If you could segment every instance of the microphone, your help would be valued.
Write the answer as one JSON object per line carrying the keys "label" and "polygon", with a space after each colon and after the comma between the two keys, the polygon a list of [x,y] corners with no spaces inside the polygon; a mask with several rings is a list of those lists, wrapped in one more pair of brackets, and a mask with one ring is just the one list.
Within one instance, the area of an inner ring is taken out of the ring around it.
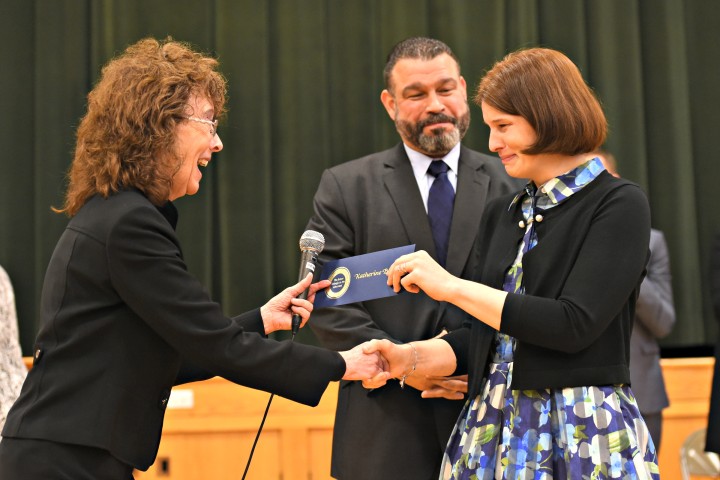
{"label": "microphone", "polygon": [[[299,241],[299,246],[301,253],[301,257],[299,273],[299,281],[303,280],[309,273],[314,273],[318,255],[324,248],[325,241],[324,237],[321,233],[311,230],[307,230],[302,235]],[[293,313],[291,326],[293,338],[298,331],[301,321],[301,316]],[[306,289],[296,298],[306,299],[308,295],[308,289]]]}

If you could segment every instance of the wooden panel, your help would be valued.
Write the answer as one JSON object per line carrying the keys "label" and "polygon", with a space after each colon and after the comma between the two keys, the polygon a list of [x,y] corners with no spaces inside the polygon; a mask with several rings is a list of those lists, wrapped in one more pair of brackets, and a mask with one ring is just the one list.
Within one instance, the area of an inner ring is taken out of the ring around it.
{"label": "wooden panel", "polygon": [[[263,392],[239,386],[219,378],[185,385],[174,389],[166,416],[157,461],[147,472],[135,472],[137,480],[195,480],[199,478],[218,480],[241,478],[270,395]],[[333,382],[325,393],[318,407],[312,408],[278,397],[274,397],[247,476],[247,480],[329,480],[332,431],[338,384]]]}
{"label": "wooden panel", "polygon": [[[211,433],[166,433],[163,437],[155,464],[146,472],[135,472],[134,477],[139,480],[196,479],[235,480],[241,478],[247,463],[247,459],[254,437],[254,433],[215,432]],[[280,431],[264,431],[255,453],[247,479],[280,479],[281,464],[277,461],[280,441]]]}
{"label": "wooden panel", "polygon": [[[176,387],[167,412],[158,459],[148,472],[135,472],[137,480],[195,480],[199,478],[218,480],[241,478],[258,428],[269,397],[267,393],[235,385],[219,378]],[[247,480],[329,480],[332,436],[338,384],[332,383],[317,408],[310,408],[279,397],[274,398],[248,474]],[[691,432],[706,427],[714,358],[685,358],[681,359],[663,359],[661,363],[671,404],[663,415],[663,439],[659,457],[661,478],[671,480],[680,479],[679,454],[681,444]],[[29,367],[32,359],[26,358]]]}
{"label": "wooden panel", "polygon": [[312,480],[329,480],[332,478],[330,475],[332,436],[332,428],[328,429],[311,429],[309,441],[310,449],[310,471],[312,475]]}
{"label": "wooden panel", "polygon": [[670,398],[670,405],[663,413],[663,435],[659,458],[661,478],[671,480],[681,478],[679,451],[682,444],[689,434],[696,430],[706,427],[709,408],[709,400],[714,362],[714,358],[679,358],[661,360],[666,387]]}

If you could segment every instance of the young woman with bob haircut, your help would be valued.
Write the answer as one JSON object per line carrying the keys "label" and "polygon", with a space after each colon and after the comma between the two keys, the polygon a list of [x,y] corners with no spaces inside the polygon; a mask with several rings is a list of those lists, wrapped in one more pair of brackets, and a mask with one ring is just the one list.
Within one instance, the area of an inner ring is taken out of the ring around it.
{"label": "young woman with bob haircut", "polygon": [[530,180],[521,192],[494,200],[486,209],[479,239],[483,254],[473,282],[450,275],[423,251],[400,257],[392,264],[387,281],[396,290],[423,291],[437,300],[451,302],[469,313],[464,327],[441,338],[401,345],[375,339],[365,346],[366,352],[380,351],[389,363],[390,370],[363,384],[372,389],[395,377],[469,374],[469,396],[446,449],[441,479],[659,478],[655,449],[629,385],[629,345],[636,300],[648,255],[650,213],[646,196],[636,184],[609,175],[599,159],[590,154],[605,141],[607,128],[602,108],[575,65],[563,54],[548,48],[534,48],[510,53],[482,78],[475,99],[490,130],[489,148],[499,156],[510,176]]}

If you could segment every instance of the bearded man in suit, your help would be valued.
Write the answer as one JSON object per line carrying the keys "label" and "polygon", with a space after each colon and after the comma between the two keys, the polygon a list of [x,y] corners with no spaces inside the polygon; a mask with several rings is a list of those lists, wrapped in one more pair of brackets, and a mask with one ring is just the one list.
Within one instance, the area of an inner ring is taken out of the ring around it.
{"label": "bearded man in suit", "polygon": [[[324,234],[326,242],[320,258],[322,262],[411,244],[429,252],[453,274],[470,278],[478,253],[475,244],[484,207],[490,199],[522,188],[522,183],[509,177],[498,159],[471,150],[459,144],[471,122],[466,87],[457,58],[446,44],[434,39],[420,37],[403,40],[390,51],[384,71],[385,85],[380,98],[403,141],[394,147],[325,170],[314,198],[314,214],[306,227]],[[445,446],[461,409],[468,378],[429,378],[409,375],[404,388],[397,381],[368,393],[359,382],[343,382],[340,387],[333,438],[332,476],[341,480],[437,479]],[[311,327],[322,345],[335,349],[350,347],[371,339],[382,338],[401,343],[432,338],[460,327],[465,314],[460,310],[422,294],[397,296],[314,311]],[[428,210],[432,210],[432,184],[441,180],[428,170],[434,162],[445,162],[442,182],[449,182],[452,210],[439,222],[448,225],[443,239],[439,238]]]}

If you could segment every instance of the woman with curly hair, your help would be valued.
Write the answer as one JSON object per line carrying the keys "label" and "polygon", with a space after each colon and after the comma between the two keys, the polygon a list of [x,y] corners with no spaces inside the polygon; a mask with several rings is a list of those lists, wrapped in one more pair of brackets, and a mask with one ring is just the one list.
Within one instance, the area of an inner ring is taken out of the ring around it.
{"label": "woman with curly hair", "polygon": [[[365,378],[379,371],[378,355],[363,355],[358,348],[340,354],[321,348],[267,339],[266,334],[290,327],[292,314],[299,314],[304,324],[309,317],[315,291],[328,285],[326,281],[311,286],[311,276],[285,290],[258,309],[228,319],[198,281],[188,273],[174,229],[179,216],[172,201],[200,190],[201,170],[223,146],[217,131],[218,118],[224,113],[226,81],[217,70],[218,62],[177,41],[145,39],[133,45],[103,68],[101,79],[88,96],[87,112],[78,129],[76,146],[64,207],[60,210],[71,218],[54,251],[46,273],[41,301],[42,324],[34,348],[34,364],[7,419],[0,445],[0,479],[68,478],[77,479],[130,479],[134,468],[146,470],[155,460],[171,386],[217,375],[236,383],[275,393],[305,404],[316,405],[330,381]],[[295,298],[309,287],[309,301]]]}

